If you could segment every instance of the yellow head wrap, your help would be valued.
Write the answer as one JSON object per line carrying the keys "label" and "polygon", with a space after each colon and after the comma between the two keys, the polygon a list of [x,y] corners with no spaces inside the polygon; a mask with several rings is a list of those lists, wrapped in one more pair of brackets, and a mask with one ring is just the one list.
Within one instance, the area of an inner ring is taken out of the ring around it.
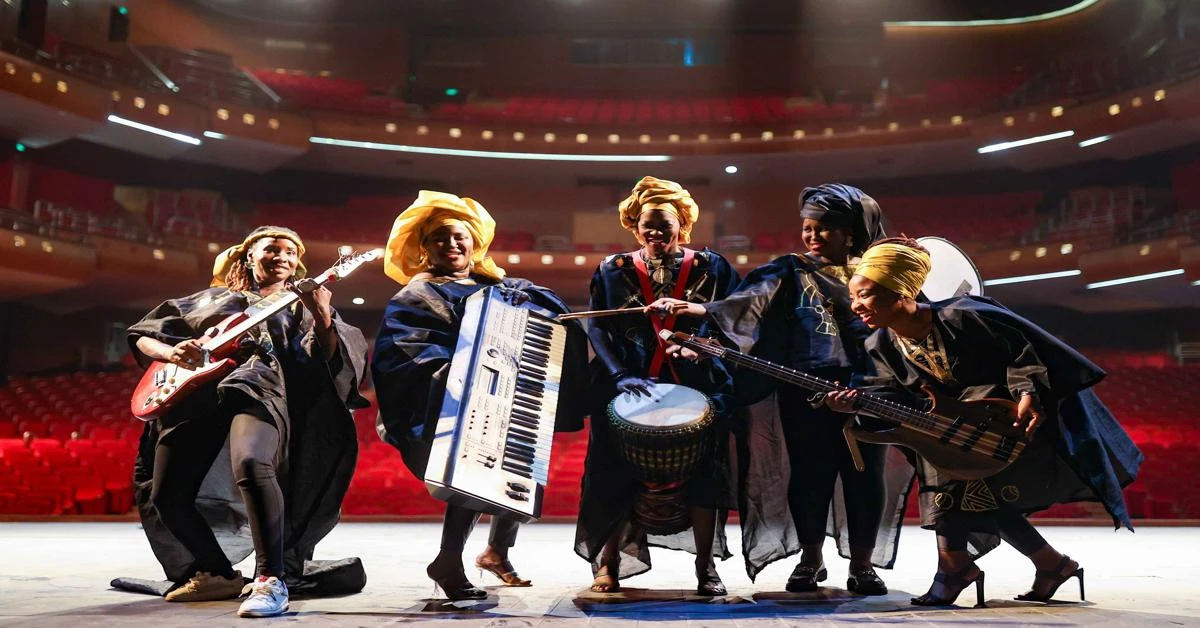
{"label": "yellow head wrap", "polygon": [[396,218],[386,246],[385,273],[403,286],[408,284],[414,275],[427,270],[422,244],[426,236],[442,226],[451,225],[462,225],[471,235],[474,242],[472,255],[473,273],[497,280],[504,278],[505,272],[486,254],[495,234],[495,221],[483,206],[472,199],[434,191],[421,190],[412,204]]}
{"label": "yellow head wrap", "polygon": [[865,252],[855,269],[855,274],[871,280],[905,297],[915,298],[920,291],[930,271],[930,256],[926,252],[904,244],[885,242],[871,247]]}
{"label": "yellow head wrap", "polygon": [[[224,287],[226,283],[225,279],[231,269],[236,262],[245,258],[254,244],[262,238],[287,239],[295,243],[301,258],[305,252],[305,247],[299,235],[291,229],[285,227],[271,226],[263,226],[255,229],[239,244],[229,247],[216,256],[214,261],[213,277],[209,287]],[[306,276],[307,270],[302,261],[298,260],[294,278],[298,279]]]}
{"label": "yellow head wrap", "polygon": [[637,237],[637,226],[641,213],[648,210],[661,210],[675,215],[680,225],[679,241],[684,244],[689,243],[692,226],[698,221],[699,209],[689,192],[676,182],[645,176],[635,185],[629,197],[619,204],[619,217],[622,226]]}

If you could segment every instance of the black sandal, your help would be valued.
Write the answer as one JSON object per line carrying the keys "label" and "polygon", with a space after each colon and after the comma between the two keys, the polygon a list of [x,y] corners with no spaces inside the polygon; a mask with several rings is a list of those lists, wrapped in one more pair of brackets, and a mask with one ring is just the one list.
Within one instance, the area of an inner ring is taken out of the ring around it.
{"label": "black sandal", "polygon": [[1038,594],[1032,589],[1026,593],[1016,596],[1015,600],[1024,601],[1049,602],[1060,586],[1073,577],[1078,577],[1081,602],[1085,600],[1084,576],[1084,569],[1076,563],[1076,569],[1068,574],[1063,574],[1062,569],[1074,561],[1068,556],[1064,555],[1054,570],[1045,571],[1039,570],[1035,572],[1035,587],[1039,578],[1051,581],[1052,585],[1045,595]]}
{"label": "black sandal", "polygon": [[985,574],[981,569],[973,579],[965,579],[962,574],[975,566],[972,564],[953,574],[938,572],[934,578],[934,583],[941,583],[951,589],[955,589],[952,595],[946,598],[939,598],[934,596],[929,592],[919,597],[910,599],[910,604],[918,606],[952,606],[963,591],[974,582],[977,598],[976,608],[986,608],[984,590]]}
{"label": "black sandal", "polygon": [[819,582],[824,582],[828,577],[828,573],[824,565],[817,567],[812,567],[801,564],[796,566],[792,573],[789,577],[785,589],[789,592],[807,592],[816,591],[819,587]]}

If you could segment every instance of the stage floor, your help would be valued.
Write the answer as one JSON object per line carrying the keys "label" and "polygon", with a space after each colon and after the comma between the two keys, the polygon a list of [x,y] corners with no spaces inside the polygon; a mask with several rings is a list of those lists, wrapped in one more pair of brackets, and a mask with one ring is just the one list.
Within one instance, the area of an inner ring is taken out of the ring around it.
{"label": "stage floor", "polygon": [[[329,599],[294,600],[284,621],[328,625],[441,624],[450,620],[462,627],[537,626],[685,626],[884,625],[909,624],[925,626],[974,625],[1200,626],[1200,528],[1146,527],[1134,534],[1098,527],[1046,527],[1041,530],[1051,542],[1086,566],[1088,602],[1044,605],[1011,600],[1032,582],[1033,569],[1023,557],[1004,545],[979,563],[986,572],[989,609],[973,609],[974,590],[962,594],[960,607],[944,610],[915,609],[907,601],[927,588],[936,566],[934,534],[912,527],[904,528],[896,570],[880,572],[893,592],[886,597],[858,597],[843,591],[847,565],[826,548],[831,586],[813,595],[781,593],[794,561],[774,563],[752,584],[746,575],[739,555],[718,566],[731,595],[711,601],[689,595],[694,582],[689,554],[653,549],[654,570],[626,581],[622,595],[602,596],[586,591],[591,579],[587,565],[572,553],[573,524],[535,524],[524,526],[512,556],[522,575],[535,581],[533,588],[499,588],[489,574],[481,580],[473,569],[467,574],[491,591],[487,601],[454,603],[431,599],[432,586],[423,569],[437,549],[440,525],[424,523],[352,523],[339,525],[318,549],[318,558],[362,557],[369,584],[361,594]],[[237,601],[169,605],[159,598],[110,590],[108,583],[115,575],[157,579],[163,575],[136,523],[0,523],[0,626],[72,626],[152,625],[161,628],[215,622],[219,625],[250,622],[236,617]],[[486,526],[480,526],[467,550],[468,561],[486,542]],[[1074,579],[1060,589],[1057,598],[1077,602],[1078,587]],[[729,530],[736,554],[736,528]]]}

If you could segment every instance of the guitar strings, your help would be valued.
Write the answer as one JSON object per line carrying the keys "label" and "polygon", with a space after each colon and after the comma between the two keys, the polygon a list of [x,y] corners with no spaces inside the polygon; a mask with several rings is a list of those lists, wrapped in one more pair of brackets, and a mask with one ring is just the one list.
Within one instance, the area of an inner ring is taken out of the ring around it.
{"label": "guitar strings", "polygon": [[[933,413],[921,412],[898,403],[868,395],[862,399],[866,409],[871,410],[870,405],[888,410],[908,420],[907,427],[926,436],[940,441],[942,435],[932,430],[947,431],[955,426],[952,420]],[[731,358],[733,362],[743,362],[762,371],[790,377],[807,383],[821,392],[827,392],[847,389],[832,382],[746,354],[739,354]],[[968,429],[965,433],[960,429],[956,436],[961,434],[963,438],[962,442],[956,445],[959,449],[974,437],[975,441],[968,449],[975,452],[980,446],[996,451],[1004,442],[1004,438],[990,431],[985,431],[976,438]],[[691,348],[715,357],[728,357],[728,350],[721,348],[714,348],[692,341]],[[1025,443],[1016,440],[1011,446],[1011,452],[1018,454],[1023,450]],[[946,444],[954,445],[953,438]]]}

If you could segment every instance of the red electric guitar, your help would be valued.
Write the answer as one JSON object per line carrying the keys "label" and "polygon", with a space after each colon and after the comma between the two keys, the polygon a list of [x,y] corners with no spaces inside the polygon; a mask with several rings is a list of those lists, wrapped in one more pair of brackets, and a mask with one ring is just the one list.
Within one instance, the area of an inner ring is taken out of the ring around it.
{"label": "red electric guitar", "polygon": [[[231,356],[239,349],[239,344],[248,331],[299,299],[299,295],[291,290],[281,290],[261,300],[242,312],[229,317],[210,329],[200,338],[204,355],[201,363],[191,368],[156,360],[146,371],[133,392],[130,409],[134,416],[143,421],[155,420],[195,389],[224,377],[237,366],[238,361]],[[343,257],[337,264],[319,275],[296,285],[306,293],[345,277],[365,263],[382,257],[383,249],[375,249],[362,254]]]}

